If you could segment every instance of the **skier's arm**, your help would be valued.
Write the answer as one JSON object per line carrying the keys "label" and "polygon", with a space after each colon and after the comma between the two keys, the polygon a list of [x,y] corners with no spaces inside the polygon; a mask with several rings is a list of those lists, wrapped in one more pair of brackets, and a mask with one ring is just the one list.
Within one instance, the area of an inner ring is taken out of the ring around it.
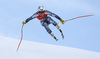
{"label": "skier's arm", "polygon": [[36,13],[34,14],[30,17],[26,19],[26,23],[33,19],[37,17],[37,14]]}
{"label": "skier's arm", "polygon": [[60,20],[61,22],[62,19],[57,15],[47,10],[46,11],[47,14]]}
{"label": "skier's arm", "polygon": [[36,13],[34,14],[30,17],[25,20],[27,21],[23,21],[22,24],[24,25],[31,20],[37,17],[37,14]]}
{"label": "skier's arm", "polygon": [[60,20],[63,25],[64,23],[66,22],[57,15],[47,10],[46,11],[47,14],[56,18]]}

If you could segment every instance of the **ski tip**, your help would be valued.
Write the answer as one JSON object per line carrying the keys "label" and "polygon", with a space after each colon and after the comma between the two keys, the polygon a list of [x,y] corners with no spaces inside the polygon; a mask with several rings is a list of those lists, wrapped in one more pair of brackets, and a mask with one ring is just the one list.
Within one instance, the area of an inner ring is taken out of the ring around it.
{"label": "ski tip", "polygon": [[95,14],[91,15],[94,16],[94,15]]}

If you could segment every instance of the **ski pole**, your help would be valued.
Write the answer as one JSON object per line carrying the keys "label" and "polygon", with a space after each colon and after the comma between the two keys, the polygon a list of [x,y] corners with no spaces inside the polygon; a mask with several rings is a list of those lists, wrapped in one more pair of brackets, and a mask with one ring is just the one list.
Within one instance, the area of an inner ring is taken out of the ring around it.
{"label": "ski pole", "polygon": [[65,20],[65,22],[68,21],[76,19],[85,17],[94,16],[93,13],[92,15],[88,15],[76,17],[71,19]]}
{"label": "ski pole", "polygon": [[21,32],[21,39],[18,46],[16,51],[18,51],[18,50],[23,38],[23,26],[25,25],[22,25]]}

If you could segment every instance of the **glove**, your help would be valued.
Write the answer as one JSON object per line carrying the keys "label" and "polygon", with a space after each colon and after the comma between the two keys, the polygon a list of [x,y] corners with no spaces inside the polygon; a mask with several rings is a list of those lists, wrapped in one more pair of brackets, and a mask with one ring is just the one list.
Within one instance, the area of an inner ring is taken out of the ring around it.
{"label": "glove", "polygon": [[25,25],[26,23],[26,21],[23,21],[22,24]]}
{"label": "glove", "polygon": [[61,20],[61,23],[64,24],[66,22],[63,20]]}

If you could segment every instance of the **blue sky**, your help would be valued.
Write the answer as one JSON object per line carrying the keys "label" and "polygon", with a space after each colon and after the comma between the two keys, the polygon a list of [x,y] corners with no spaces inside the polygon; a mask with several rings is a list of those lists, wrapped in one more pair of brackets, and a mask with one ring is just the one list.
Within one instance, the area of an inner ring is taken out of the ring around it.
{"label": "blue sky", "polygon": [[[62,23],[61,26],[61,27],[64,33],[65,37],[65,38],[63,41],[59,31],[52,25],[50,25],[51,30],[52,30],[55,35],[59,40],[57,43],[46,31],[41,25],[39,21],[40,20],[34,19],[32,20],[24,26],[24,35],[23,40],[31,41],[36,42],[46,43],[49,44],[65,46],[77,48],[93,51],[100,52],[100,46],[99,48],[100,42],[100,22],[99,18],[100,14],[100,7],[99,0],[92,1],[90,0],[58,0],[26,0],[15,0],[17,1],[11,0],[1,0],[0,3],[0,36],[2,36],[14,38],[20,39],[20,37],[22,21],[26,20],[29,17],[37,11],[37,7],[40,5],[43,5],[45,8],[46,9],[58,15],[63,19],[65,20],[79,16],[85,15],[94,14],[94,16],[85,18],[82,18],[67,22],[63,25]],[[60,22],[60,21],[53,17],[52,17],[56,22]]]}

